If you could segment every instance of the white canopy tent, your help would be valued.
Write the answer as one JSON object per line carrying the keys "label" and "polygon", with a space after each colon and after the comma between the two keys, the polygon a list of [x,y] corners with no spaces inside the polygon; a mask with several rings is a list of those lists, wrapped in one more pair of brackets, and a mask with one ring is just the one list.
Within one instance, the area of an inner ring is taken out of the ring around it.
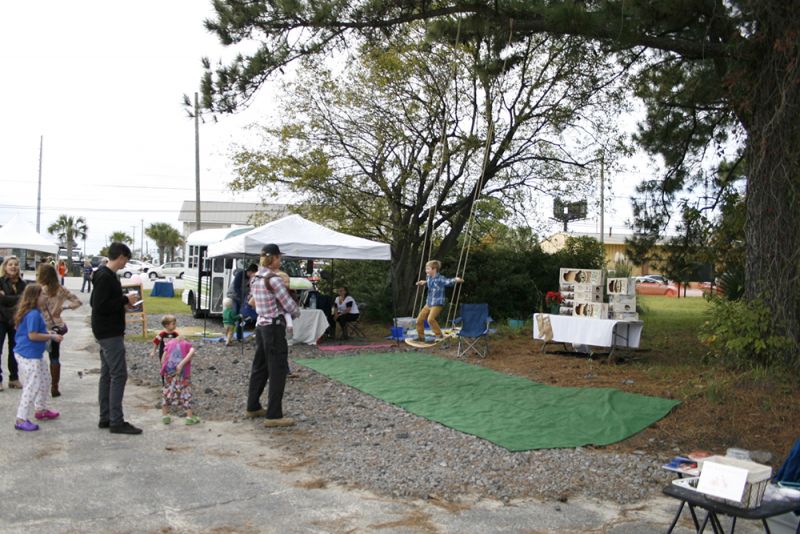
{"label": "white canopy tent", "polygon": [[307,220],[296,214],[282,218],[242,234],[208,245],[208,257],[238,257],[244,255],[259,255],[263,246],[272,243],[278,245],[283,255],[288,257],[320,259],[387,260],[391,259],[390,245],[341,233]]}
{"label": "white canopy tent", "polygon": [[58,244],[54,241],[37,232],[34,226],[26,221],[22,220],[19,216],[16,216],[0,228],[0,248],[7,248],[28,250],[38,252],[43,252],[49,254],[57,254],[59,249]]}

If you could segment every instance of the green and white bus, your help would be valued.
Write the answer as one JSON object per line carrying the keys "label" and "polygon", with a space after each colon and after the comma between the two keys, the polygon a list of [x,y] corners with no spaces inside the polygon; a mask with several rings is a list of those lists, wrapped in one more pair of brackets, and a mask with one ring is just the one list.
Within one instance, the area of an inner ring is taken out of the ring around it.
{"label": "green and white bus", "polygon": [[235,236],[253,229],[252,225],[239,227],[200,230],[192,233],[187,237],[184,258],[185,267],[184,276],[184,289],[182,295],[182,301],[190,307],[194,317],[213,316],[221,316],[223,309],[222,302],[235,274],[235,269],[242,268],[243,259],[235,261],[229,258],[207,258],[207,251],[208,245]]}

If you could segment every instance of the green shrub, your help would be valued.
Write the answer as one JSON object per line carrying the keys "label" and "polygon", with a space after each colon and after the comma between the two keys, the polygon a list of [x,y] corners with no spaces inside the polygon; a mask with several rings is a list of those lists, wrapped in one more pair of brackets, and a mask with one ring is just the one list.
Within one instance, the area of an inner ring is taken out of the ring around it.
{"label": "green shrub", "polygon": [[774,322],[768,307],[761,301],[734,301],[718,298],[712,298],[709,318],[700,328],[700,340],[710,349],[709,356],[725,365],[740,368],[773,367],[784,363],[786,354],[792,350],[793,344],[789,338],[774,334]]}

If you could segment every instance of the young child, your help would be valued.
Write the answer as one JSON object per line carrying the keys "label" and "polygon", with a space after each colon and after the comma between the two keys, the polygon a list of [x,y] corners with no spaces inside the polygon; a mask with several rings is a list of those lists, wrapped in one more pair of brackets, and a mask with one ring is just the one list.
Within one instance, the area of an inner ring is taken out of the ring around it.
{"label": "young child", "polygon": [[[167,314],[162,319],[161,323],[164,330],[160,331],[158,335],[153,340],[154,346],[150,354],[152,358],[158,356],[160,365],[163,364],[163,357],[166,341],[179,337],[179,334],[176,329],[177,325],[177,318],[173,315]],[[162,375],[162,385],[164,385],[164,380]]]}
{"label": "young child", "polygon": [[166,342],[162,361],[161,374],[165,382],[162,392],[162,422],[170,425],[169,406],[176,406],[185,408],[187,417],[184,424],[191,425],[199,423],[200,419],[192,414],[191,361],[195,351],[190,342],[182,338],[178,337]]}
{"label": "young child", "polygon": [[238,323],[241,319],[241,314],[236,314],[233,306],[234,304],[233,299],[226,297],[223,301],[223,324],[225,327],[225,333],[226,337],[225,346],[230,346],[232,342],[232,338]]}
{"label": "young child", "polygon": [[48,341],[62,342],[62,335],[47,332],[46,323],[38,308],[38,302],[42,294],[42,287],[37,284],[28,284],[25,289],[19,302],[15,317],[16,331],[14,355],[18,365],[20,378],[23,385],[23,389],[17,412],[15,428],[22,431],[34,431],[39,429],[38,425],[30,421],[31,406],[35,407],[35,418],[39,420],[56,419],[60,413],[47,409],[46,404],[50,399],[51,377],[43,356]]}
{"label": "young child", "polygon": [[418,340],[425,341],[424,324],[426,319],[432,329],[437,340],[443,337],[441,329],[436,319],[443,308],[445,303],[445,293],[444,288],[453,286],[454,284],[464,282],[461,277],[447,278],[440,274],[441,262],[437,260],[431,260],[426,263],[425,271],[426,273],[426,280],[421,280],[416,283],[419,286],[427,285],[427,295],[426,304],[421,310],[416,321],[416,327],[418,335]]}

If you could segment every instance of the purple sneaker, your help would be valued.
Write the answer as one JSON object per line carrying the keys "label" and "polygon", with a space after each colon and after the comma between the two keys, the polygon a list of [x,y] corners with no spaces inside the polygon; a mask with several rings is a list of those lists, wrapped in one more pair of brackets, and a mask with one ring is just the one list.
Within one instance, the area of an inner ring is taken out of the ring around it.
{"label": "purple sneaker", "polygon": [[24,420],[26,421],[15,423],[15,429],[27,432],[39,430],[39,425],[33,423],[28,420]]}

